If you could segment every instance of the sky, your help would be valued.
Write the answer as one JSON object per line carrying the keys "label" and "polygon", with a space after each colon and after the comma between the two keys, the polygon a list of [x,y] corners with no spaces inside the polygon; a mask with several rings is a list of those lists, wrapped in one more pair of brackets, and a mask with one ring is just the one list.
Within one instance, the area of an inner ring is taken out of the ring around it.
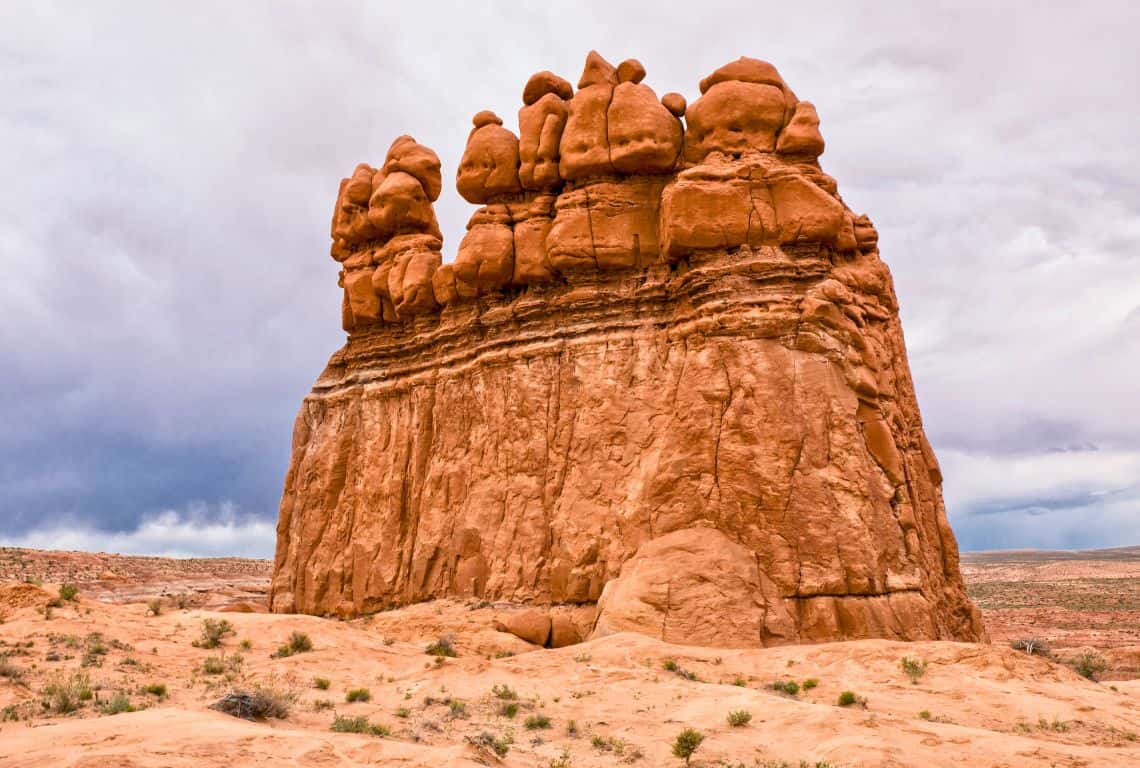
{"label": "sky", "polygon": [[[828,148],[820,161],[852,209],[871,215],[898,292],[911,365],[927,432],[942,464],[946,505],[962,549],[1081,548],[1140,544],[1140,50],[1140,6],[1134,3],[804,2],[369,2],[64,3],[6,0],[0,14],[0,545],[182,555],[273,555],[274,528],[296,410],[329,356],[343,343],[336,264],[328,257],[328,225],[339,181],[361,160],[379,165],[392,138],[408,132],[442,157],[445,180],[453,179],[474,112],[490,107],[512,124],[527,76],[547,68],[575,82],[591,47],[613,62],[636,56],[658,94],[676,90],[694,100],[700,78],[741,54],[774,62],[799,97],[816,103]],[[471,210],[448,183],[437,208],[450,261]]]}

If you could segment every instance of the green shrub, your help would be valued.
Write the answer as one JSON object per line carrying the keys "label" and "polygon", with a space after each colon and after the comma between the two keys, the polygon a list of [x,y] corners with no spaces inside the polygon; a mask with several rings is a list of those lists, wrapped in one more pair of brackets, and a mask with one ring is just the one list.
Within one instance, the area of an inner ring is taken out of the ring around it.
{"label": "green shrub", "polygon": [[741,727],[746,725],[751,721],[752,717],[751,713],[746,710],[731,711],[727,717],[728,724],[733,727]]}
{"label": "green shrub", "polygon": [[229,620],[208,619],[203,619],[201,638],[191,643],[196,647],[207,649],[213,649],[218,647],[225,637],[236,634]]}
{"label": "green shrub", "polygon": [[144,687],[143,692],[161,699],[165,699],[167,695],[167,686],[163,683],[152,683]]}
{"label": "green shrub", "polygon": [[504,684],[495,684],[492,689],[492,695],[499,699],[508,700],[516,700],[519,698],[517,692],[509,686]]}
{"label": "green shrub", "polygon": [[77,585],[73,583],[62,583],[59,588],[59,600],[66,602],[78,602],[79,590]]}
{"label": "green shrub", "polygon": [[500,758],[504,758],[508,753],[513,742],[513,737],[508,733],[498,737],[489,732],[483,731],[477,738],[473,739],[475,743],[486,747],[490,749]]}
{"label": "green shrub", "polygon": [[136,712],[136,708],[131,704],[130,700],[125,693],[120,692],[100,706],[100,712],[105,715],[114,715],[122,713]]}
{"label": "green shrub", "polygon": [[61,672],[54,675],[48,682],[43,691],[44,697],[44,707],[51,712],[58,714],[67,714],[75,711],[81,707],[85,701],[93,699],[93,691],[91,687],[90,676],[86,673],[73,673],[69,675]]}
{"label": "green shrub", "polygon": [[347,703],[363,702],[367,702],[371,700],[371,695],[369,689],[365,688],[358,688],[347,691],[345,699]]}
{"label": "green shrub", "polygon": [[400,718],[405,719],[410,717],[411,712],[409,708],[405,707],[400,707],[395,711],[395,715]]}
{"label": "green shrub", "polygon": [[510,718],[514,718],[517,714],[519,710],[519,704],[516,702],[505,702],[499,706],[498,714]]}
{"label": "green shrub", "polygon": [[313,681],[314,687],[319,690],[327,690],[331,687],[331,682],[328,678],[320,677],[315,677]]}
{"label": "green shrub", "polygon": [[803,690],[806,691],[812,690],[818,686],[819,682],[816,678],[808,678],[803,681],[802,686]]}
{"label": "green shrub", "polygon": [[285,658],[297,654],[313,651],[313,644],[310,637],[307,634],[294,631],[291,635],[288,643],[279,646],[274,656],[278,658]]}
{"label": "green shrub", "polygon": [[1086,651],[1074,659],[1071,663],[1072,667],[1078,674],[1087,679],[1094,681],[1098,680],[1098,675],[1107,669],[1107,663],[1105,659],[1101,654],[1091,651]]}
{"label": "green shrub", "polygon": [[901,668],[910,679],[913,684],[917,684],[919,680],[924,676],[927,666],[927,662],[907,656],[901,659],[900,664]]}
{"label": "green shrub", "polygon": [[858,698],[854,692],[850,691],[844,691],[840,693],[837,702],[840,707],[848,707],[854,705],[858,702]]}
{"label": "green shrub", "polygon": [[462,718],[464,719],[468,717],[468,712],[465,702],[458,700],[453,700],[449,702],[449,711],[452,718]]}
{"label": "green shrub", "polygon": [[390,736],[390,730],[387,726],[370,723],[365,716],[352,717],[335,715],[330,730],[341,733],[348,733],[367,734],[382,737]]}
{"label": "green shrub", "polygon": [[770,684],[770,689],[793,697],[799,694],[800,686],[796,682],[792,680],[786,681],[777,681]]}
{"label": "green shrub", "polygon": [[441,658],[446,657],[456,657],[457,655],[454,645],[454,638],[450,635],[445,635],[437,639],[437,641],[426,647],[425,653]]}
{"label": "green shrub", "polygon": [[692,756],[700,746],[704,739],[704,735],[700,732],[694,729],[686,728],[677,736],[672,746],[672,754],[677,757],[684,760],[686,765],[689,765]]}
{"label": "green shrub", "polygon": [[551,727],[551,719],[546,715],[542,713],[536,713],[527,717],[523,725],[529,730],[547,729]]}

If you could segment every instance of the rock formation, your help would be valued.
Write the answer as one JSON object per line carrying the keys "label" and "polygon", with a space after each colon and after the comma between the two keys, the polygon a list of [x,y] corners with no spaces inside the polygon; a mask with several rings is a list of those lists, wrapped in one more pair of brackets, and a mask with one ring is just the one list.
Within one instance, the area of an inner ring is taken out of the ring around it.
{"label": "rock formation", "polygon": [[713,645],[759,645],[868,637],[978,640],[985,631],[963,588],[955,540],[944,511],[938,463],[924,434],[906,358],[894,289],[870,220],[849,210],[817,160],[824,148],[815,107],[798,99],[770,63],[742,57],[704,78],[692,104],[675,92],[658,99],[636,59],[614,66],[592,51],[575,92],[564,78],[542,71],[525,84],[517,137],[494,112],[478,112],[456,177],[460,195],[477,206],[453,263],[443,264],[433,204],[441,192],[437,155],[406,136],[396,140],[379,170],[363,163],[341,185],[333,220],[333,256],[340,263],[346,345],[334,354],[298,414],[281,508],[271,601],[273,610],[352,615],[447,595],[530,605],[506,628],[550,645],[630,628],[672,641]]}

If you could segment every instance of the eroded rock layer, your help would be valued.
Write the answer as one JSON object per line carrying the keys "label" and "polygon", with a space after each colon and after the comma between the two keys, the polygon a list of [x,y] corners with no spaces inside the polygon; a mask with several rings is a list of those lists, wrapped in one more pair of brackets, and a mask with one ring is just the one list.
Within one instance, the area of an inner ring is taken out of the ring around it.
{"label": "eroded rock layer", "polygon": [[[678,93],[656,99],[635,59],[614,67],[592,52],[577,88],[547,71],[534,76],[525,87],[521,141],[491,112],[478,113],[456,180],[462,196],[479,205],[453,263],[441,264],[439,230],[430,204],[439,196],[439,159],[407,136],[397,140],[380,170],[364,165],[342,183],[333,226],[333,257],[341,262],[347,344],[334,355],[300,410],[281,509],[271,598],[273,610],[350,615],[447,595],[575,608],[574,637],[633,629],[680,643],[758,645],[860,637],[981,639],[985,630],[965,593],[941,496],[939,467],[923,432],[909,372],[893,287],[870,221],[849,211],[817,161],[823,147],[816,108],[796,98],[771,65],[747,58],[728,64],[701,82],[702,96],[690,105]],[[528,616],[528,628],[547,626],[542,611]]]}

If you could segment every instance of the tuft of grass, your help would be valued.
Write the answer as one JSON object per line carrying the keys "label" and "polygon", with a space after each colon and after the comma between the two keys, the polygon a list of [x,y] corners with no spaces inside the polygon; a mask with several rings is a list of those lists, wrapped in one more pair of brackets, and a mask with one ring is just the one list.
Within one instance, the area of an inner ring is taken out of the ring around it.
{"label": "tuft of grass", "polygon": [[67,582],[60,585],[59,590],[59,599],[64,602],[78,602],[79,590],[78,586],[74,583]]}
{"label": "tuft of grass", "polygon": [[23,678],[23,670],[19,667],[9,662],[9,657],[6,655],[0,655],[0,678],[4,678],[14,683],[20,682]]}
{"label": "tuft of grass", "polygon": [[147,602],[147,613],[156,617],[161,615],[163,607],[162,599],[158,598],[153,598]]}
{"label": "tuft of grass", "polygon": [[705,737],[701,732],[691,728],[686,728],[678,734],[672,746],[672,754],[677,757],[685,761],[686,766],[688,766],[692,756],[700,746]]}
{"label": "tuft of grass", "polygon": [[114,715],[122,713],[127,713],[136,711],[129,698],[125,693],[120,692],[99,707],[100,711],[103,715]]}
{"label": "tuft of grass", "polygon": [[527,717],[524,722],[525,729],[532,730],[547,729],[551,727],[551,721],[550,717],[543,713],[536,713]]}
{"label": "tuft of grass", "polygon": [[475,744],[486,747],[492,750],[497,757],[504,758],[509,752],[510,748],[513,743],[513,737],[508,733],[501,736],[496,736],[488,731],[484,731],[477,737],[471,740]]}
{"label": "tuft of grass", "polygon": [[505,702],[499,706],[498,714],[510,718],[514,718],[517,714],[519,710],[519,704],[516,702]]}
{"label": "tuft of grass", "polygon": [[316,689],[321,690],[327,690],[331,687],[331,682],[328,678],[320,677],[315,677],[313,680],[313,685]]}
{"label": "tuft of grass", "polygon": [[449,702],[449,708],[450,716],[454,719],[465,719],[469,716],[466,704],[465,702],[454,699]]}
{"label": "tuft of grass", "polygon": [[512,688],[505,684],[497,684],[492,687],[492,695],[499,699],[506,700],[518,700],[518,693]]}
{"label": "tuft of grass", "polygon": [[351,717],[335,715],[330,730],[334,732],[364,734],[385,737],[390,735],[390,728],[384,725],[370,723],[366,716]]}
{"label": "tuft of grass", "polygon": [[302,653],[313,651],[313,644],[311,639],[307,634],[294,631],[291,635],[288,643],[281,645],[274,654],[273,656],[277,658],[283,658]]}
{"label": "tuft of grass", "polygon": [[698,676],[694,673],[681,667],[675,659],[668,658],[662,661],[662,668],[667,671],[671,672],[687,680],[694,681],[698,680]]}
{"label": "tuft of grass", "polygon": [[446,635],[440,637],[433,643],[426,647],[425,653],[439,658],[450,657],[457,657],[457,653],[454,647],[454,639],[452,635]]}
{"label": "tuft of grass", "polygon": [[731,711],[726,718],[730,726],[735,727],[742,727],[748,724],[752,719],[752,714],[746,710],[739,710],[735,711]]}
{"label": "tuft of grass", "polygon": [[149,695],[155,696],[161,700],[166,698],[168,694],[167,687],[164,683],[152,683],[147,685],[143,688],[143,692]]}
{"label": "tuft of grass", "polygon": [[1080,675],[1085,678],[1092,681],[1097,681],[1099,675],[1107,669],[1107,660],[1100,654],[1093,651],[1086,651],[1075,658],[1071,663],[1072,668]]}
{"label": "tuft of grass", "polygon": [[900,666],[902,670],[910,679],[912,684],[917,684],[920,679],[925,675],[927,667],[927,662],[908,656],[904,656],[900,661]]}
{"label": "tuft of grass", "polygon": [[866,706],[866,700],[858,696],[854,692],[847,690],[841,692],[837,700],[838,707],[847,707],[855,705]]}
{"label": "tuft of grass", "polygon": [[20,720],[19,710],[16,705],[7,705],[0,712],[0,722],[7,722],[9,721],[16,722]]}
{"label": "tuft of grass", "polygon": [[363,702],[367,702],[371,700],[371,694],[368,688],[358,688],[349,690],[346,694],[345,699],[347,703]]}
{"label": "tuft of grass", "polygon": [[819,683],[818,679],[814,678],[807,678],[802,683],[802,688],[805,692],[813,689],[817,687]]}
{"label": "tuft of grass", "polygon": [[799,684],[793,680],[789,680],[785,681],[777,681],[770,684],[770,688],[773,690],[793,697],[798,695],[800,688]]}
{"label": "tuft of grass", "polygon": [[220,645],[225,637],[235,634],[232,624],[227,620],[219,620],[207,618],[203,620],[201,638],[192,642],[192,646],[207,649],[214,649]]}
{"label": "tuft of grass", "polygon": [[395,715],[400,718],[405,719],[409,718],[411,713],[410,709],[406,707],[400,707],[395,711]]}
{"label": "tuft of grass", "polygon": [[567,721],[566,730],[567,736],[572,737],[577,737],[579,734],[579,729],[575,719],[571,719]]}
{"label": "tuft of grass", "polygon": [[211,656],[204,659],[202,670],[205,675],[219,675],[225,672],[226,666],[224,657],[220,656]]}
{"label": "tuft of grass", "polygon": [[919,716],[921,719],[929,721],[932,720],[932,713],[928,710],[923,710],[919,712]]}
{"label": "tuft of grass", "polygon": [[45,709],[56,714],[68,714],[77,710],[82,707],[84,702],[91,700],[94,696],[89,674],[82,672],[69,674],[56,673],[49,681],[43,691],[44,698],[43,703]]}

